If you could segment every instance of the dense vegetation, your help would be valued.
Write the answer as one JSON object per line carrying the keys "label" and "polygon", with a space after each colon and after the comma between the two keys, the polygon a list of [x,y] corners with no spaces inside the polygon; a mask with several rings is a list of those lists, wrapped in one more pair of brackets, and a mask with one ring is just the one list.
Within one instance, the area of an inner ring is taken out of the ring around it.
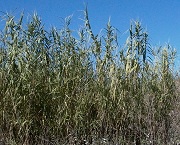
{"label": "dense vegetation", "polygon": [[6,15],[4,17],[6,23],[4,28],[0,34],[0,139],[9,144],[79,144],[87,142],[95,144],[165,144],[173,144],[179,139],[178,120],[179,113],[177,108],[179,99],[178,89],[176,84],[179,83],[178,78],[175,74],[173,66],[174,66],[175,50],[169,45],[162,47],[156,48],[150,45],[148,39],[148,34],[137,21],[131,23],[126,43],[122,48],[118,43],[116,29],[108,22],[106,27],[100,35],[95,35],[92,30],[90,24],[87,10],[84,11],[84,26],[79,29],[78,33],[79,37],[73,37],[73,31],[69,29],[70,21],[69,17],[65,19],[64,27],[60,29],[53,28],[49,31],[46,31],[36,13],[27,24],[24,24],[22,15],[19,20],[15,20],[14,16]]}

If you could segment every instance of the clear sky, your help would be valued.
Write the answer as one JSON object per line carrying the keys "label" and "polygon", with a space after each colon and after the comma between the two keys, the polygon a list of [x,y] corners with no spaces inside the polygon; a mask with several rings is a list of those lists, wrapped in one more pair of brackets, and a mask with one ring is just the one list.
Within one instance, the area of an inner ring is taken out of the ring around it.
{"label": "clear sky", "polygon": [[[180,66],[180,4],[180,0],[0,0],[0,11],[11,13],[18,16],[24,10],[25,16],[32,15],[35,10],[41,18],[43,23],[44,23],[47,29],[53,26],[60,28],[63,20],[61,19],[73,14],[71,25],[72,29],[78,30],[79,26],[83,24],[82,20],[80,20],[83,16],[83,12],[80,10],[84,10],[86,3],[88,6],[89,17],[92,28],[95,33],[99,33],[102,28],[105,28],[110,17],[111,19],[111,24],[115,27],[120,31],[120,36],[128,30],[131,20],[139,20],[142,24],[142,26],[146,28],[149,34],[150,44],[153,46],[159,46],[164,44],[169,43],[177,49],[177,55],[176,64],[179,69]],[[118,39],[124,39],[123,36]]]}

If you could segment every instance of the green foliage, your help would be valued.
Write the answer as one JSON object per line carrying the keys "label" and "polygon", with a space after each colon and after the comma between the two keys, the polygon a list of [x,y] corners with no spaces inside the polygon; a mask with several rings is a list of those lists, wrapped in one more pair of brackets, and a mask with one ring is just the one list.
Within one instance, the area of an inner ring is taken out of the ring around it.
{"label": "green foliage", "polygon": [[4,29],[0,35],[0,125],[2,137],[7,143],[16,144],[48,144],[51,142],[57,143],[68,142],[70,145],[76,136],[79,139],[85,138],[89,140],[100,138],[106,138],[114,142],[130,144],[134,142],[137,144],[143,143],[148,144],[167,144],[170,140],[170,130],[172,120],[170,114],[172,112],[175,100],[177,97],[173,67],[175,52],[170,45],[160,48],[156,51],[152,48],[148,42],[148,35],[141,26],[140,22],[133,22],[130,27],[129,34],[126,45],[121,49],[119,48],[116,29],[108,22],[104,32],[105,36],[94,35],[90,25],[87,8],[84,13],[85,17],[85,26],[78,31],[79,38],[75,38],[69,28],[70,22],[70,17],[65,19],[64,27],[59,30],[52,28],[49,32],[45,30],[39,18],[35,13],[27,25],[23,25],[23,14],[17,22],[13,16],[7,15]]}

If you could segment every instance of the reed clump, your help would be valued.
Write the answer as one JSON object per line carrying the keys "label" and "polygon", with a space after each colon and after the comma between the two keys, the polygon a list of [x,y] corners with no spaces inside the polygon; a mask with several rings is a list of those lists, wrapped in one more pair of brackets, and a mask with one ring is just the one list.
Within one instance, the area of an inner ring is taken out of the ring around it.
{"label": "reed clump", "polygon": [[29,22],[24,24],[22,15],[19,20],[15,20],[14,16],[8,15],[4,16],[6,24],[0,35],[0,135],[0,139],[9,144],[82,144],[87,141],[90,144],[105,144],[171,144],[178,140],[178,132],[172,127],[178,125],[172,115],[177,106],[177,102],[179,95],[176,83],[178,79],[174,75],[174,65],[175,51],[169,44],[163,47],[155,48],[149,44],[148,38],[148,34],[137,21],[131,23],[129,31],[129,35],[125,47],[119,48],[116,29],[108,22],[103,36],[94,34],[89,21],[87,8],[84,12],[84,25],[78,32],[79,37],[74,37],[72,32],[69,27],[70,23],[70,17],[65,19],[64,25],[60,30],[53,27],[50,31],[46,31],[39,17],[35,13]]}

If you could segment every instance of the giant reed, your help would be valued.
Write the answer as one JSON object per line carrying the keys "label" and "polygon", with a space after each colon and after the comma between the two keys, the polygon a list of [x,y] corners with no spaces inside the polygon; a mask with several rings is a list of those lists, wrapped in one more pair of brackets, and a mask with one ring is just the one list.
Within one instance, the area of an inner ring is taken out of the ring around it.
{"label": "giant reed", "polygon": [[69,27],[70,23],[70,17],[65,18],[64,25],[61,29],[53,28],[49,31],[45,30],[40,18],[35,13],[26,25],[24,22],[23,14],[17,21],[14,16],[8,15],[4,16],[6,24],[0,35],[0,129],[1,139],[10,144],[71,144],[76,143],[81,145],[80,141],[86,139],[89,143],[100,144],[100,139],[105,138],[107,142],[113,144],[117,143],[122,144],[166,144],[176,140],[171,138],[173,132],[171,125],[173,120],[170,115],[174,108],[175,100],[178,96],[176,89],[173,67],[175,52],[171,46],[169,45],[156,49],[149,44],[149,40],[148,33],[144,30],[139,22],[132,22],[129,31],[129,37],[127,38],[126,45],[120,49],[117,38],[118,31],[108,22],[102,36],[94,34],[89,21],[87,8],[84,12],[84,25],[78,32],[79,37],[74,37],[72,31]]}

